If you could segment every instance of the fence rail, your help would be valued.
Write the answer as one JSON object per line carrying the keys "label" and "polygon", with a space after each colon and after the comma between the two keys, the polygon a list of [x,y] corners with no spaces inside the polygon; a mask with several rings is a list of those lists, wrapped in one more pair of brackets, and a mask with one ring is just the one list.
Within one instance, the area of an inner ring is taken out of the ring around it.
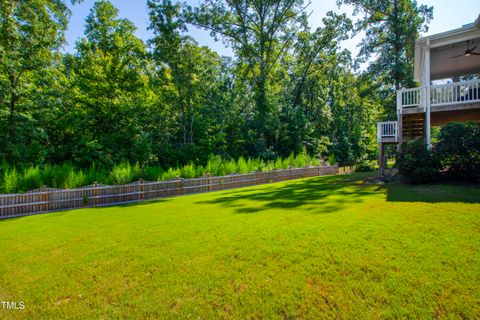
{"label": "fence rail", "polygon": [[64,189],[42,188],[25,193],[0,195],[0,219],[10,218],[40,213],[87,207],[105,206],[165,197],[231,189],[255,185],[315,176],[328,175],[351,172],[354,167],[343,167],[339,169],[338,165],[332,166],[321,166],[275,170],[267,172],[257,172],[245,174],[237,174],[225,176],[208,176],[192,179],[184,179],[178,178],[169,181],[151,182],[140,181],[130,184],[113,186],[96,184],[75,189]]}

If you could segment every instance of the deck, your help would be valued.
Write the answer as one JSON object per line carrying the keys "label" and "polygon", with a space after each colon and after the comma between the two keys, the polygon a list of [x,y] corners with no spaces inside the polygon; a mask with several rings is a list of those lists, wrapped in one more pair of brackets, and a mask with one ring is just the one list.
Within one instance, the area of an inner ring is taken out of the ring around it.
{"label": "deck", "polygon": [[397,93],[397,99],[398,111],[402,114],[408,114],[421,113],[425,112],[426,100],[430,99],[430,113],[440,112],[476,109],[480,108],[480,79],[439,85],[432,85],[429,90],[425,87],[421,87],[399,90]]}
{"label": "deck", "polygon": [[379,143],[386,144],[393,144],[398,143],[398,121],[386,121],[388,122],[383,122],[377,123],[377,140]]}
{"label": "deck", "polygon": [[[429,101],[431,124],[435,126],[440,126],[453,121],[480,121],[480,79],[474,80],[430,86],[430,88],[422,87],[404,89],[397,91],[397,110],[398,116],[403,118],[425,113],[427,106],[427,101]],[[398,135],[399,129],[398,121],[386,121],[377,124],[377,139],[379,143],[385,144],[398,143],[399,139]]]}

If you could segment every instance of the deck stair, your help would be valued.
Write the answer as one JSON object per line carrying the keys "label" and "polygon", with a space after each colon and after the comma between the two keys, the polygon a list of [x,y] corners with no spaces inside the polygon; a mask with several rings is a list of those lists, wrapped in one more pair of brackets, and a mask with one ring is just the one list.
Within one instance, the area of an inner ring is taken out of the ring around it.
{"label": "deck stair", "polygon": [[420,114],[404,115],[403,119],[402,136],[403,142],[407,142],[411,140],[418,139],[423,139],[425,136],[425,113],[418,113]]}

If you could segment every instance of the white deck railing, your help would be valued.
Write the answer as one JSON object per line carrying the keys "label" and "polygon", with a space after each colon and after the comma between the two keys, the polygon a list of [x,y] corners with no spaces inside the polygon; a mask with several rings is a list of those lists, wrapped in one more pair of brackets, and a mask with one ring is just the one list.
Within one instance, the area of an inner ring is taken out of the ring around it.
{"label": "white deck railing", "polygon": [[405,89],[399,90],[397,94],[400,94],[401,99],[400,102],[402,107],[405,108],[410,108],[417,107],[421,106],[422,102],[422,94],[423,90],[422,89],[418,87],[419,88],[415,88]]}
{"label": "white deck railing", "polygon": [[377,123],[377,139],[379,143],[383,138],[393,138],[397,139],[398,122],[396,121],[388,121],[386,122],[381,122]]}
{"label": "white deck railing", "polygon": [[440,106],[462,104],[474,103],[480,101],[480,80],[472,80],[470,81],[460,82],[441,85],[437,85],[431,86],[430,100],[431,106]]}
{"label": "white deck railing", "polygon": [[[467,104],[480,102],[480,79],[467,81],[438,85],[434,85],[430,86],[430,107]],[[424,104],[425,87],[416,87],[418,88],[402,89],[397,91],[398,98],[397,102],[400,109],[422,107]]]}

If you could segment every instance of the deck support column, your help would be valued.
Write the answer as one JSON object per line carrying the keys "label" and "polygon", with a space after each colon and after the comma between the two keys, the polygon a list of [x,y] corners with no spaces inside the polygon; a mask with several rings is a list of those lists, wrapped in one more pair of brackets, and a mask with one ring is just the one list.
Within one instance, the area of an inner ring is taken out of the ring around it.
{"label": "deck support column", "polygon": [[397,152],[401,152],[401,148],[403,141],[403,126],[402,105],[402,93],[398,91],[397,92],[396,100],[397,106],[397,137],[396,135],[397,143]]}
{"label": "deck support column", "polygon": [[385,168],[384,157],[384,142],[383,144],[380,140],[379,145],[379,152],[378,150],[379,158],[378,162],[379,164],[379,173],[381,177],[382,175],[383,177]]}
{"label": "deck support column", "polygon": [[425,118],[425,142],[428,150],[431,148],[431,128],[430,105],[430,100],[431,102],[430,95],[430,39],[427,39],[427,43],[425,53],[425,72],[424,76],[425,90],[424,94]]}
{"label": "deck support column", "polygon": [[425,141],[426,145],[429,150],[431,149],[431,120],[430,99],[430,89],[428,86],[426,89],[426,108],[425,113],[426,111],[425,118]]}

